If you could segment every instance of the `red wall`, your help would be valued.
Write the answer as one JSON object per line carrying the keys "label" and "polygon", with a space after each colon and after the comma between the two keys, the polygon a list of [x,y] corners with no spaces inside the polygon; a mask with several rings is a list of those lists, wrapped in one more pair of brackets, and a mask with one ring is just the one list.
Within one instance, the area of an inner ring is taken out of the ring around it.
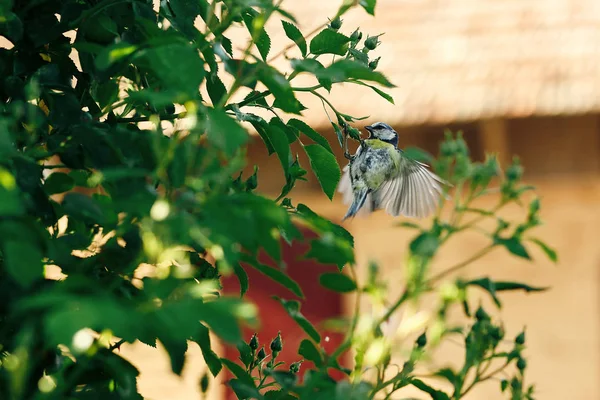
{"label": "red wall", "polygon": [[[304,332],[286,312],[281,304],[271,296],[278,296],[285,299],[295,299],[301,301],[301,312],[317,329],[321,335],[321,344],[327,353],[331,353],[343,339],[343,335],[323,330],[319,325],[321,321],[342,315],[342,300],[339,294],[322,288],[318,282],[319,275],[325,272],[338,271],[336,266],[323,266],[311,260],[301,259],[308,249],[308,245],[301,243],[296,243],[290,246],[283,242],[282,252],[289,276],[297,282],[303,291],[305,299],[301,300],[288,290],[260,273],[251,267],[243,265],[248,274],[250,283],[246,298],[256,304],[259,310],[260,327],[257,331],[261,347],[263,344],[268,353],[271,340],[281,331],[283,342],[283,350],[277,360],[286,362],[286,367],[292,362],[302,359],[297,353],[301,341],[308,337]],[[223,279],[224,292],[229,293],[239,293],[239,284],[235,276]],[[235,347],[225,347],[225,356],[230,359],[237,360],[240,354]],[[276,265],[263,255],[259,258],[262,263],[272,266]],[[254,330],[244,329],[244,336],[247,342],[254,332]],[[301,378],[306,367],[313,365],[306,361],[302,365],[300,373]],[[228,389],[226,400],[232,400],[236,399],[235,395]],[[308,238],[315,235],[309,232],[304,232],[304,236]],[[226,381],[233,377],[228,373]],[[335,375],[334,378],[340,378],[340,375]],[[328,336],[330,341],[325,341]]]}

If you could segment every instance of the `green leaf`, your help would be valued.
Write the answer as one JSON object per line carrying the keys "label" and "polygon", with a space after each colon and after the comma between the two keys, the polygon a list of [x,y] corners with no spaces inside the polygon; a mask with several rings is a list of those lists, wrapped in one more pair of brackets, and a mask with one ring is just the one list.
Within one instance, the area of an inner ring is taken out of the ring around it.
{"label": "green leaf", "polygon": [[558,263],[558,259],[557,252],[545,243],[538,239],[534,238],[528,238],[529,241],[534,243],[537,244],[548,257],[549,259],[555,263]]}
{"label": "green leaf", "polygon": [[66,192],[74,187],[74,182],[73,178],[65,173],[55,172],[46,178],[44,185],[44,189],[48,195]]}
{"label": "green leaf", "polygon": [[243,362],[244,366],[248,368],[250,366],[254,359],[254,357],[252,353],[252,349],[250,348],[249,344],[245,342],[242,339],[236,346],[240,354],[239,360]]}
{"label": "green leaf", "polygon": [[341,272],[346,264],[354,262],[354,255],[351,247],[350,247],[345,243],[339,241],[339,239],[335,239],[331,233],[323,238],[319,239],[315,239],[311,241],[311,246],[308,252],[306,253],[305,258],[313,258],[323,264],[332,264],[337,266]]}
{"label": "green leaf", "polygon": [[298,354],[304,357],[306,360],[311,361],[316,365],[314,366],[320,367],[323,363],[323,357],[321,353],[318,349],[313,342],[307,339],[303,339],[299,347]]}
{"label": "green leaf", "polygon": [[229,381],[229,384],[235,393],[238,399],[249,399],[264,400],[263,395],[258,391],[254,385],[251,385],[238,379],[233,379]]}
{"label": "green leaf", "polygon": [[310,43],[310,52],[315,55],[326,54],[330,54],[345,55],[348,49],[348,43],[350,38],[332,29],[327,28],[322,31],[313,38]]}
{"label": "green leaf", "polygon": [[125,60],[132,55],[138,50],[137,46],[130,43],[124,42],[120,42],[105,48],[99,53],[95,59],[95,63],[97,68],[102,71],[106,70],[114,64]]}
{"label": "green leaf", "polygon": [[430,258],[434,256],[440,244],[439,242],[439,238],[430,232],[423,232],[412,241],[409,246],[410,249],[413,254],[418,255],[424,258]]}
{"label": "green leaf", "polygon": [[244,368],[238,364],[232,361],[225,358],[221,358],[221,362],[232,372],[235,377],[245,384],[249,385],[251,387],[255,387],[254,381],[252,377],[248,374]]}
{"label": "green leaf", "polygon": [[333,291],[341,293],[346,293],[354,291],[357,289],[356,283],[349,277],[341,273],[325,273],[319,276],[319,281],[322,286]]}
{"label": "green leaf", "polygon": [[255,25],[256,21],[262,20],[262,18],[255,18],[260,14],[252,8],[249,7],[245,9],[242,15],[245,24],[254,41],[254,43],[258,49],[264,61],[266,61],[271,46],[271,42],[270,38],[267,33],[262,24],[257,28]]}
{"label": "green leaf", "polygon": [[289,290],[297,296],[301,298],[305,298],[299,285],[285,273],[279,269],[275,268],[262,264],[255,260],[248,257],[243,257],[244,261],[257,270],[274,281],[278,283]]}
{"label": "green leaf", "polygon": [[494,244],[503,246],[511,253],[517,256],[530,260],[531,258],[526,249],[519,240],[515,237],[507,238],[509,239],[498,237],[494,237]]}
{"label": "green leaf", "polygon": [[288,120],[287,124],[297,129],[316,143],[320,145],[333,154],[333,152],[327,139],[320,134],[303,121],[293,118]]}
{"label": "green leaf", "polygon": [[217,105],[221,100],[225,94],[226,94],[227,90],[225,86],[217,74],[211,74],[207,79],[206,86],[207,84],[207,91],[213,105]]}
{"label": "green leaf", "polygon": [[277,107],[286,112],[294,114],[299,114],[305,108],[296,98],[289,81],[277,70],[265,64],[262,67],[257,69],[257,78],[266,86],[277,101]]}
{"label": "green leaf", "polygon": [[19,195],[19,190],[14,176],[7,170],[1,167],[0,168],[0,216],[15,216],[24,213],[24,208]]}
{"label": "green leaf", "polygon": [[324,70],[325,68],[322,63],[315,59],[309,59],[291,59],[291,65],[294,70],[299,73],[304,72],[309,72],[316,75],[320,71]]}
{"label": "green leaf", "polygon": [[305,57],[307,52],[307,44],[305,39],[300,30],[293,24],[289,22],[281,20],[286,36],[293,41],[297,45],[301,52],[303,57]]}
{"label": "green leaf", "polygon": [[5,241],[3,247],[4,264],[7,271],[17,283],[26,288],[30,287],[35,282],[43,278],[42,254],[39,248],[31,243],[26,241],[9,240]]}
{"label": "green leaf", "polygon": [[386,87],[395,87],[384,75],[379,72],[373,71],[366,66],[359,62],[351,60],[344,60],[346,59],[335,62],[324,70],[318,73],[318,78],[327,78],[334,82],[343,82],[349,79],[353,79],[376,82]]}
{"label": "green leaf", "polygon": [[450,397],[445,393],[439,390],[437,390],[426,384],[422,381],[418,379],[411,379],[411,384],[420,390],[424,392],[429,394],[433,400],[450,400]]}
{"label": "green leaf", "polygon": [[376,3],[376,0],[359,0],[359,4],[364,8],[367,13],[374,16]]}
{"label": "green leaf", "polygon": [[230,117],[221,109],[206,108],[207,122],[206,128],[208,141],[216,147],[224,151],[227,156],[233,156],[235,152],[249,140],[246,130]]}
{"label": "green leaf", "polygon": [[138,65],[145,67],[153,71],[156,76],[163,85],[163,89],[167,89],[176,93],[180,93],[189,98],[197,98],[199,91],[199,87],[205,76],[204,64],[197,50],[189,44],[175,43],[151,48],[141,51],[136,56]]}
{"label": "green leaf", "polygon": [[321,342],[320,341],[320,335],[311,323],[304,317],[300,311],[300,303],[295,300],[287,300],[274,296],[274,299],[278,300],[283,306],[286,311],[305,332],[309,335],[311,339],[317,343]]}
{"label": "green leaf", "polygon": [[265,133],[268,137],[269,141],[272,145],[279,159],[284,172],[287,176],[290,162],[290,145],[286,135],[284,131],[279,127],[275,124],[269,124],[264,128],[266,128]]}
{"label": "green leaf", "polygon": [[69,193],[65,195],[62,205],[64,213],[72,217],[80,219],[92,224],[101,224],[104,220],[104,214],[101,208],[95,200],[81,193]]}
{"label": "green leaf", "polygon": [[249,287],[248,275],[247,274],[243,267],[237,263],[235,264],[234,265],[234,272],[237,277],[239,281],[240,287],[240,297],[243,297],[244,295],[247,291]]}
{"label": "green leaf", "polygon": [[486,277],[466,282],[466,286],[467,285],[477,286],[487,291],[490,295],[497,306],[501,308],[501,303],[499,299],[496,294],[496,292],[500,291],[523,290],[529,292],[544,291],[548,289],[543,287],[534,287],[521,283],[517,282],[497,281],[495,282]]}
{"label": "green leaf", "polygon": [[198,333],[191,339],[198,344],[202,352],[204,360],[209,368],[213,376],[216,377],[221,370],[222,366],[221,362],[217,354],[212,350],[210,337],[208,328],[204,324],[199,324],[199,328]]}
{"label": "green leaf", "polygon": [[335,156],[325,148],[317,144],[305,145],[304,148],[309,158],[310,164],[324,192],[329,197],[330,201],[332,199],[338,184],[341,177],[341,172]]}
{"label": "green leaf", "polygon": [[395,104],[393,97],[387,93],[374,86],[365,83],[361,81],[351,81],[351,83],[353,83],[368,87],[372,89],[374,91],[379,95],[392,104]]}

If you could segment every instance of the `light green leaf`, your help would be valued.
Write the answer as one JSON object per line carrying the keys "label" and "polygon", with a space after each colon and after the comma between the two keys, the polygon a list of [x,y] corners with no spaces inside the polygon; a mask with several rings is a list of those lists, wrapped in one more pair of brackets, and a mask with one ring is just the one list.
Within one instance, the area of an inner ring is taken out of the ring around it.
{"label": "light green leaf", "polygon": [[296,43],[300,50],[303,56],[306,56],[307,50],[307,45],[306,41],[304,37],[298,28],[293,24],[289,22],[282,20],[282,24],[287,37]]}
{"label": "light green leaf", "polygon": [[262,58],[266,61],[271,45],[271,40],[263,26],[256,27],[255,24],[257,20],[258,12],[252,8],[248,7],[242,15],[242,17],[247,28],[254,40],[254,43],[258,49],[260,54]]}
{"label": "light green leaf", "polygon": [[138,50],[138,46],[125,42],[120,42],[105,48],[99,53],[95,59],[96,67],[100,70],[107,70],[111,66],[116,63],[124,60],[128,57],[132,55]]}
{"label": "light green leaf", "polygon": [[558,259],[557,252],[539,239],[533,238],[526,239],[538,245],[542,250],[547,255],[549,259],[555,263],[557,263]]}
{"label": "light green leaf", "polygon": [[332,29],[327,28],[322,31],[313,38],[310,43],[310,52],[315,55],[326,54],[330,54],[345,55],[348,49],[348,43],[350,38]]}
{"label": "light green leaf", "polygon": [[321,145],[312,144],[304,146],[304,148],[309,158],[310,164],[325,194],[331,199],[332,199],[341,176],[341,172],[335,156]]}
{"label": "light green leaf", "polygon": [[207,121],[206,128],[208,141],[216,147],[224,151],[228,156],[232,156],[237,150],[247,142],[249,138],[245,129],[241,127],[238,123],[226,114],[226,112],[220,109],[206,108]]}
{"label": "light green leaf", "polygon": [[341,293],[346,293],[351,292],[357,289],[356,283],[349,277],[341,273],[324,273],[319,277],[319,281],[322,286],[333,291]]}

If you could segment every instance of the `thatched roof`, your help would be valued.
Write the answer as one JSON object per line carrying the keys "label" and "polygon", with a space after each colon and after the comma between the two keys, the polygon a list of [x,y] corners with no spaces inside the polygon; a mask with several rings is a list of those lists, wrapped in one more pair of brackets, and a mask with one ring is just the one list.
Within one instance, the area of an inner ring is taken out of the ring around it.
{"label": "thatched roof", "polygon": [[[371,34],[386,33],[381,39],[384,43],[375,51],[383,57],[378,67],[399,87],[390,90],[396,105],[387,104],[367,89],[348,85],[333,91],[331,99],[342,111],[352,114],[366,115],[398,125],[432,124],[500,117],[523,117],[535,115],[581,114],[600,111],[600,0],[378,0],[375,19],[360,10],[354,10],[345,17],[342,31],[349,34],[356,26]],[[324,16],[333,15],[340,1],[305,0],[297,2],[288,1],[283,4],[296,15],[305,33],[320,23]],[[318,102],[307,101],[318,109],[306,115],[316,125],[328,123]],[[286,37],[273,31],[273,51],[286,43]]]}

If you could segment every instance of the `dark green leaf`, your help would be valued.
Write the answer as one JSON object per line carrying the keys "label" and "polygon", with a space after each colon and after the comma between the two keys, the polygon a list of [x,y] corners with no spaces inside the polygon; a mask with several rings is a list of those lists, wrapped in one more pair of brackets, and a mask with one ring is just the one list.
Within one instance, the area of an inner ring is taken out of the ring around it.
{"label": "dark green leaf", "polygon": [[527,259],[531,259],[531,258],[526,249],[522,244],[518,238],[513,237],[506,239],[507,238],[496,237],[494,240],[494,244],[503,246],[511,253],[517,256]]}
{"label": "dark green leaf", "polygon": [[289,142],[285,133],[277,125],[273,124],[268,124],[265,128],[265,132],[279,159],[283,169],[284,173],[287,174],[288,172],[290,161],[290,147]]}
{"label": "dark green leaf", "polygon": [[240,360],[247,368],[250,367],[250,366],[254,359],[252,352],[252,350],[249,345],[249,344],[243,341],[240,341],[236,346],[240,354]]}
{"label": "dark green leaf", "polygon": [[359,0],[359,3],[369,14],[374,16],[376,3],[376,0]]}
{"label": "dark green leaf", "polygon": [[255,387],[254,381],[250,375],[246,371],[243,367],[236,363],[232,361],[225,358],[221,358],[221,362],[232,372],[235,377],[245,384],[249,385],[251,387]]}
{"label": "dark green leaf", "polygon": [[424,258],[430,258],[434,256],[439,246],[439,238],[430,232],[423,232],[412,241],[409,246],[412,253],[416,255],[420,256]]}
{"label": "dark green leaf", "polygon": [[120,42],[105,48],[101,51],[95,59],[96,67],[100,70],[106,70],[114,64],[125,60],[132,55],[138,50],[137,46],[130,43],[124,42]]}
{"label": "dark green leaf", "polygon": [[328,141],[320,134],[303,121],[294,118],[289,120],[288,120],[287,124],[295,128],[302,133],[308,137],[316,143],[322,146],[326,149],[333,154],[333,151],[330,146]]}
{"label": "dark green leaf", "polygon": [[299,73],[304,72],[308,72],[312,73],[316,75],[319,71],[323,71],[325,68],[322,63],[315,59],[291,59],[291,65],[294,70]]}
{"label": "dark green leaf", "polygon": [[75,185],[75,181],[68,175],[62,172],[55,172],[49,176],[44,183],[44,190],[49,194],[63,193],[68,191],[72,189]]}
{"label": "dark green leaf", "polygon": [[30,242],[13,240],[7,239],[2,247],[4,259],[4,264],[8,272],[14,280],[24,287],[30,287],[36,281],[43,278],[42,254],[39,248]]}
{"label": "dark green leaf", "polygon": [[213,376],[216,377],[221,370],[222,366],[221,362],[217,354],[212,350],[210,337],[208,328],[202,324],[199,324],[199,329],[197,335],[191,338],[199,345],[202,352],[204,360],[206,363]]}
{"label": "dark green leaf", "polygon": [[321,342],[320,341],[320,335],[311,323],[304,317],[300,311],[300,303],[295,300],[287,300],[274,296],[274,298],[280,302],[283,306],[286,311],[311,338],[311,339],[317,343]]}
{"label": "dark green leaf", "polygon": [[207,84],[207,91],[211,100],[213,105],[217,105],[221,100],[225,94],[226,94],[227,90],[225,86],[217,74],[211,74],[207,79],[206,86]]}
{"label": "dark green leaf", "polygon": [[337,266],[340,272],[346,264],[354,262],[354,256],[352,247],[350,247],[348,243],[335,237],[331,233],[320,239],[315,239],[311,241],[311,246],[305,257],[308,258],[313,258],[324,264],[332,264]]}
{"label": "dark green leaf", "polygon": [[204,64],[197,50],[189,44],[175,43],[151,48],[141,51],[137,55],[138,64],[153,71],[156,76],[163,85],[163,88],[185,96],[182,100],[198,97],[199,87],[205,75]]}
{"label": "dark green leaf", "polygon": [[224,151],[225,155],[232,156],[242,146],[249,140],[246,130],[242,127],[234,120],[226,114],[226,112],[220,109],[206,108],[207,119],[207,123],[206,127],[208,140],[216,147]]}
{"label": "dark green leaf", "polygon": [[528,240],[538,245],[548,257],[549,259],[555,263],[558,262],[558,257],[556,251],[540,240],[535,238],[529,238],[526,240]]}
{"label": "dark green leaf", "polygon": [[264,400],[264,398],[256,388],[253,384],[251,385],[238,379],[233,379],[229,381],[229,384],[235,393],[238,399],[249,399]]}
{"label": "dark green leaf", "polygon": [[307,45],[306,41],[304,37],[298,28],[293,24],[289,22],[282,20],[282,24],[287,37],[296,43],[302,54],[302,56],[306,56],[307,50]]}
{"label": "dark green leaf", "polygon": [[439,390],[433,388],[422,381],[418,379],[412,379],[411,382],[415,387],[424,392],[429,394],[433,400],[450,400],[450,397],[445,393]]}
{"label": "dark green leaf", "polygon": [[75,218],[81,219],[90,223],[95,223],[102,224],[104,218],[104,214],[101,207],[97,203],[95,200],[81,193],[68,193],[64,198],[62,205],[65,214]]}
{"label": "dark green leaf", "polygon": [[0,216],[14,216],[22,214],[25,211],[19,195],[19,190],[14,177],[10,172],[0,167]]}
{"label": "dark green leaf", "polygon": [[386,87],[395,87],[383,74],[373,71],[366,66],[359,62],[351,60],[344,60],[346,59],[335,62],[324,70],[318,73],[317,77],[330,79],[334,82],[343,82],[349,79],[353,79],[376,82]]}
{"label": "dark green leaf", "polygon": [[307,339],[303,339],[299,347],[298,354],[304,357],[306,360],[311,361],[319,368],[323,363],[323,357],[321,353],[318,349],[313,342]]}
{"label": "dark green leaf", "polygon": [[301,289],[298,284],[285,273],[279,269],[275,268],[262,264],[255,260],[251,259],[248,257],[244,257],[244,261],[256,269],[260,272],[274,281],[278,283],[289,290],[297,296],[301,298],[304,297]]}
{"label": "dark green leaf", "polygon": [[341,273],[324,273],[319,277],[319,281],[322,286],[333,291],[342,293],[346,293],[351,292],[357,289],[356,283],[349,277]]}
{"label": "dark green leaf", "polygon": [[322,31],[313,38],[310,43],[310,52],[315,55],[326,54],[330,54],[345,55],[348,49],[348,43],[350,38],[334,30],[327,28]]}
{"label": "dark green leaf", "polygon": [[247,291],[249,286],[248,277],[248,276],[246,272],[242,266],[237,263],[235,264],[234,265],[234,272],[237,277],[239,281],[240,287],[240,297],[243,297],[244,295]]}
{"label": "dark green leaf", "polygon": [[331,199],[332,199],[341,176],[341,172],[335,156],[325,148],[317,144],[303,146],[309,158],[310,164],[325,194]]}
{"label": "dark green leaf", "polygon": [[544,291],[549,289],[546,287],[534,287],[521,283],[515,282],[499,281],[494,282],[496,292],[497,291],[523,290],[526,292],[531,292]]}
{"label": "dark green leaf", "polygon": [[254,43],[258,49],[264,61],[266,61],[271,45],[271,41],[262,24],[257,30],[254,23],[258,14],[258,12],[252,8],[248,7],[242,15],[245,24],[254,41]]}

